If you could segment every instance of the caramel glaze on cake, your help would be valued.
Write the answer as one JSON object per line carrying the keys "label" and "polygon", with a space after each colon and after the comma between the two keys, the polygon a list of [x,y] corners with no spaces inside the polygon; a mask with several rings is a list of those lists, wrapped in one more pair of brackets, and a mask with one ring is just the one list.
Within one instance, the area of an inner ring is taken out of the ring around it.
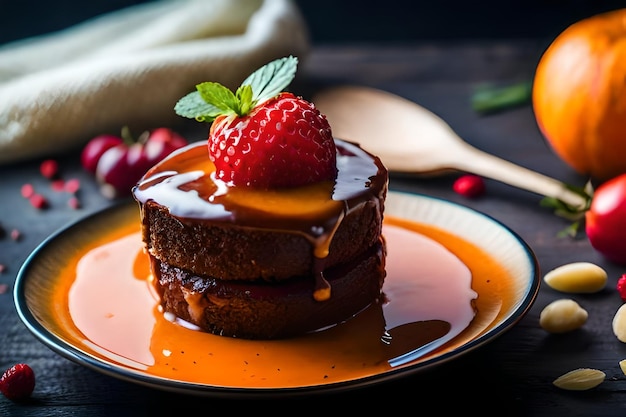
{"label": "caramel glaze on cake", "polygon": [[338,174],[336,180],[295,188],[272,190],[230,187],[213,177],[214,167],[208,158],[206,142],[194,143],[175,152],[148,171],[133,190],[133,196],[139,202],[142,224],[142,236],[164,309],[210,333],[252,339],[271,339],[301,334],[345,321],[380,298],[385,274],[385,250],[382,228],[384,205],[388,183],[388,173],[380,160],[351,142],[336,140]]}

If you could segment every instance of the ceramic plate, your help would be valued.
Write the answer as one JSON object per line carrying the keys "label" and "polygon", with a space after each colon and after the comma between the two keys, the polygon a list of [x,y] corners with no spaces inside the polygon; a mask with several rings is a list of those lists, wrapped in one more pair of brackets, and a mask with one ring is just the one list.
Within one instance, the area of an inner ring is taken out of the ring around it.
{"label": "ceramic plate", "polygon": [[[107,334],[127,332],[123,339],[102,341],[90,336],[90,318],[85,316],[75,321],[70,293],[81,292],[67,277],[77,276],[78,262],[86,251],[95,250],[114,241],[126,241],[130,248],[125,259],[136,269],[141,269],[133,259],[142,257],[137,206],[134,202],[111,207],[64,228],[48,238],[29,256],[17,276],[14,297],[18,314],[29,330],[43,343],[62,356],[92,369],[114,377],[159,389],[200,395],[248,397],[273,395],[282,396],[334,392],[377,384],[414,374],[454,359],[485,344],[514,326],[528,312],[536,297],[540,281],[536,258],[531,249],[515,232],[488,216],[463,206],[427,196],[396,192],[388,192],[384,231],[388,229],[387,218],[424,226],[428,230],[438,230],[436,234],[423,233],[427,240],[447,251],[449,242],[464,242],[461,246],[473,248],[471,256],[485,253],[490,262],[472,272],[470,282],[490,282],[489,286],[479,289],[481,299],[491,300],[488,304],[478,305],[476,317],[465,327],[411,351],[382,358],[377,356],[381,339],[378,333],[370,337],[372,322],[379,320],[380,312],[364,312],[345,323],[323,331],[286,341],[248,341],[205,334],[156,317],[147,290],[139,284],[148,304],[131,302],[137,310],[124,319],[124,310],[109,314],[120,322]],[[427,271],[422,270],[428,262],[419,259],[423,254],[409,246],[406,252],[415,285],[419,286]],[[117,297],[106,293],[116,286],[114,277],[103,277],[108,281],[90,291],[102,289],[103,305]],[[454,300],[449,307],[454,314],[467,311],[469,304],[454,305]],[[392,290],[395,278],[388,275],[383,290]],[[142,328],[140,317],[156,320],[149,328]],[[203,372],[175,372],[192,364]],[[403,337],[413,340],[416,332],[405,326]],[[125,262],[106,259],[105,270]],[[496,269],[507,279],[484,277]],[[173,335],[169,338],[155,338],[158,331]],[[405,304],[426,305],[418,298]],[[416,297],[423,296],[430,290],[421,288]],[[134,347],[146,345],[145,351],[138,353]],[[419,320],[420,324],[437,322],[432,320]],[[120,308],[117,300],[111,308]],[[318,352],[334,352],[322,356]]]}

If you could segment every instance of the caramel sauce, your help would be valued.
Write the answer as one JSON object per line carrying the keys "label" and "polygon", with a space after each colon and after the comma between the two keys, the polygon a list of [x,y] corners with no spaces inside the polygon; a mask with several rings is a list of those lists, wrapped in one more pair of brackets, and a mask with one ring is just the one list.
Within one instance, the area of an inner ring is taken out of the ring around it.
{"label": "caramel sauce", "polygon": [[[233,186],[215,178],[215,167],[208,157],[206,142],[194,143],[173,153],[148,171],[133,190],[133,195],[140,205],[142,222],[147,223],[143,207],[146,202],[152,201],[168,209],[170,215],[175,217],[185,224],[205,223],[210,224],[231,223],[244,228],[271,230],[278,233],[298,233],[306,237],[311,243],[314,259],[312,274],[315,278],[314,297],[317,301],[327,300],[332,294],[330,285],[323,275],[326,257],[333,237],[343,218],[352,210],[358,209],[365,204],[375,204],[382,218],[382,206],[388,186],[388,173],[380,159],[368,153],[355,144],[337,139],[337,176],[334,181],[319,182],[308,186],[277,189],[259,189]],[[143,236],[147,242],[149,238],[147,233]]]}
{"label": "caramel sauce", "polygon": [[151,200],[167,208],[171,215],[184,221],[233,223],[242,226],[256,228],[262,223],[264,229],[271,229],[302,233],[317,243],[319,257],[323,257],[328,248],[322,245],[327,239],[321,237],[330,234],[346,211],[372,200],[381,201],[387,190],[387,172],[380,160],[353,144],[337,140],[338,155],[337,159],[338,173],[335,181],[327,181],[299,187],[275,189],[259,189],[232,186],[214,178],[215,167],[208,158],[206,143],[202,142],[192,144],[175,152],[149,170],[133,190],[133,196],[141,204]]}
{"label": "caramel sauce", "polygon": [[313,386],[363,378],[424,361],[455,349],[492,328],[494,323],[513,302],[511,278],[498,262],[480,249],[449,233],[430,226],[392,217],[386,217],[383,232],[388,245],[387,276],[383,289],[387,302],[366,309],[353,318],[336,326],[294,338],[270,341],[254,341],[217,336],[195,330],[163,313],[151,279],[148,256],[144,253],[137,218],[131,217],[124,224],[114,225],[101,236],[94,236],[92,244],[71,255],[57,279],[49,307],[65,339],[85,352],[101,360],[140,374],[215,387],[252,388],[281,388]]}

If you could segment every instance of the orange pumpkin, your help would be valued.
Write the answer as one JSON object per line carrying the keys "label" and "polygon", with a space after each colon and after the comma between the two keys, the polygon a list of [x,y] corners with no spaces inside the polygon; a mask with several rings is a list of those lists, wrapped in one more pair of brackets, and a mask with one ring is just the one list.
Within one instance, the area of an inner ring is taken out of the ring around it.
{"label": "orange pumpkin", "polygon": [[542,133],[553,150],[561,159],[578,172],[600,181],[604,181],[626,172],[626,8],[589,17],[574,23],[558,35],[540,58],[533,81],[532,100],[536,120]]}

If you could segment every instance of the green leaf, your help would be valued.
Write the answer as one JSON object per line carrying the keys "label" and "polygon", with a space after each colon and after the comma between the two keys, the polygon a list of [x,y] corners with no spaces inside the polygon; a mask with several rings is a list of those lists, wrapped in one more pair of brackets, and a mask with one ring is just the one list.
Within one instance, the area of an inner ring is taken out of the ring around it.
{"label": "green leaf", "polygon": [[298,61],[296,57],[290,56],[275,60],[258,69],[248,77],[234,93],[222,84],[215,82],[204,82],[196,85],[196,91],[188,94],[180,99],[175,106],[175,112],[181,116],[195,119],[202,122],[212,122],[217,116],[235,114],[239,116],[245,116],[257,105],[281,93],[291,82],[295,76]]}
{"label": "green leaf", "polygon": [[290,56],[289,57],[281,58],[273,61],[260,68],[245,79],[242,85],[251,85],[253,93],[253,101],[259,104],[275,96],[284,90],[291,82],[294,79],[297,68],[298,60],[296,57]]}
{"label": "green leaf", "polygon": [[561,238],[568,237],[573,238],[577,238],[579,234],[580,230],[580,221],[576,221],[557,233],[557,237]]}
{"label": "green leaf", "polygon": [[472,107],[476,112],[485,114],[492,113],[519,106],[525,105],[531,103],[532,89],[532,81],[526,81],[521,83],[505,86],[496,87],[486,86],[480,88],[472,95],[471,100]]}
{"label": "green leaf", "polygon": [[248,114],[252,109],[256,106],[257,102],[253,100],[253,93],[251,85],[242,85],[237,89],[236,96],[240,105],[240,111],[242,115]]}
{"label": "green leaf", "polygon": [[177,102],[174,108],[175,112],[180,116],[195,119],[201,122],[205,121],[210,122],[222,112],[222,110],[215,106],[203,100],[198,91],[196,91],[186,95]]}
{"label": "green leaf", "polygon": [[222,110],[225,114],[232,112],[238,113],[239,105],[237,98],[228,88],[219,83],[213,82],[205,82],[196,86],[197,90],[204,101]]}

